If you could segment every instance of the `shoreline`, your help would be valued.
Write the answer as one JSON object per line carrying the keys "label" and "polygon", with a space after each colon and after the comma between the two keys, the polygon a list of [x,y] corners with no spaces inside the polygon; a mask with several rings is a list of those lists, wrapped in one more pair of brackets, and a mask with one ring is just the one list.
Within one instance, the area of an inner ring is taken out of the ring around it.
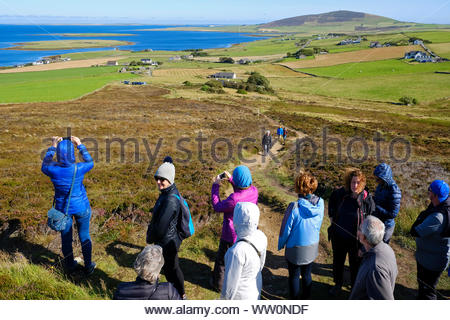
{"label": "shoreline", "polygon": [[[117,45],[98,45],[82,47],[70,48],[65,47],[49,48],[25,48],[26,43],[16,43],[14,47],[2,48],[0,48],[0,50],[7,50],[28,51],[42,51],[63,50],[84,49],[109,48],[111,48],[123,46],[128,46],[135,45],[135,42],[123,41],[122,40],[123,44]],[[56,40],[54,41],[58,41],[60,40]],[[67,40],[63,40],[61,41],[65,41]]]}

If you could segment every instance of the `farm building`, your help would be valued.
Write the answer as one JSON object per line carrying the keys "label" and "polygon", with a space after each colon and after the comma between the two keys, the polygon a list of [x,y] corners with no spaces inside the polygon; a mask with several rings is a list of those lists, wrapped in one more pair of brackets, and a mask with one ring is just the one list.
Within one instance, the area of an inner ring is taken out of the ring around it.
{"label": "farm building", "polygon": [[426,62],[436,62],[436,59],[435,59],[427,54],[427,53],[420,51],[411,51],[406,53],[405,54],[404,59],[413,59],[419,62],[425,63]]}
{"label": "farm building", "polygon": [[412,43],[415,45],[422,45],[423,43],[423,41],[421,40],[416,40]]}
{"label": "farm building", "polygon": [[249,64],[253,62],[249,59],[247,58],[243,58],[239,60],[238,63],[242,65],[245,64]]}
{"label": "farm building", "polygon": [[412,51],[405,53],[404,58],[405,59],[415,59],[427,56],[428,55],[424,52],[420,51]]}
{"label": "farm building", "polygon": [[174,57],[170,57],[169,60],[170,61],[180,61],[181,59],[181,57],[179,56],[172,56]]}
{"label": "farm building", "polygon": [[353,44],[357,44],[361,43],[361,38],[357,38],[359,39],[347,39],[343,40],[336,45],[344,45]]}
{"label": "farm building", "polygon": [[380,42],[376,41],[375,42],[371,42],[370,44],[370,48],[378,48],[382,47],[382,44]]}
{"label": "farm building", "polygon": [[233,72],[219,72],[212,75],[208,76],[209,78],[220,79],[236,79],[236,74]]}
{"label": "farm building", "polygon": [[185,55],[181,56],[182,59],[187,60],[191,60],[195,57],[191,54],[189,55]]}
{"label": "farm building", "polygon": [[118,62],[116,61],[107,61],[106,65],[109,66],[117,66],[118,64]]}
{"label": "farm building", "polygon": [[152,59],[146,58],[142,59],[141,58],[141,62],[145,64],[152,64]]}

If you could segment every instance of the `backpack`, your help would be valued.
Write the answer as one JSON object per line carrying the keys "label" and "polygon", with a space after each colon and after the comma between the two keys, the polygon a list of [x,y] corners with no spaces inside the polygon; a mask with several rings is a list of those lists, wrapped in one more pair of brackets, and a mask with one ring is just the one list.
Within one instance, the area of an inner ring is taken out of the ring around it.
{"label": "backpack", "polygon": [[183,240],[193,235],[195,232],[194,226],[190,211],[188,204],[184,198],[180,195],[176,194],[173,194],[178,200],[180,204],[181,212],[178,219],[177,226],[178,233],[181,239],[182,240]]}

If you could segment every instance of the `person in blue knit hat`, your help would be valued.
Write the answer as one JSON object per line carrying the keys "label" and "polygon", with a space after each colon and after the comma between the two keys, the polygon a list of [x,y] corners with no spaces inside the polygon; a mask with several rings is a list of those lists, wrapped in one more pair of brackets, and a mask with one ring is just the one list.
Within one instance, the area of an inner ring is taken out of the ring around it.
{"label": "person in blue knit hat", "polygon": [[428,189],[428,196],[431,202],[427,209],[421,212],[411,228],[410,232],[416,239],[416,257],[417,267],[418,293],[418,299],[437,300],[436,287],[440,276],[449,264],[450,258],[450,205],[449,192],[450,188],[446,182],[442,180],[434,180],[430,185]]}
{"label": "person in blue knit hat", "polygon": [[[239,202],[249,202],[257,204],[258,198],[258,191],[256,187],[252,185],[252,178],[251,173],[248,167],[244,165],[240,165],[234,169],[232,176],[227,170],[216,177],[212,186],[211,197],[212,204],[215,212],[224,212],[223,221],[222,232],[218,250],[210,282],[211,287],[215,290],[220,292],[224,281],[225,263],[224,257],[226,252],[235,242],[237,237],[233,223],[233,214],[235,206]],[[234,192],[226,199],[221,201],[220,196],[220,185],[222,181],[227,181],[232,185]]]}

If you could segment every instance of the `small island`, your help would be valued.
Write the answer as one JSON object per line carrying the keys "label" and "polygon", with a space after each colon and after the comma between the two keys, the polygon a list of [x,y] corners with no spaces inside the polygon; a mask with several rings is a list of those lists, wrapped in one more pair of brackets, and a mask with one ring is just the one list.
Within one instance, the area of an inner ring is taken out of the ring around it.
{"label": "small island", "polygon": [[72,37],[106,37],[125,36],[135,36],[135,34],[114,33],[113,33],[56,33],[52,34],[49,34],[53,36]]}
{"label": "small island", "polygon": [[71,49],[90,48],[94,48],[115,47],[129,45],[134,45],[134,43],[129,41],[107,40],[91,39],[93,40],[65,40],[43,41],[32,42],[18,43],[15,44],[16,46],[8,48],[4,48],[3,50],[58,50]]}

